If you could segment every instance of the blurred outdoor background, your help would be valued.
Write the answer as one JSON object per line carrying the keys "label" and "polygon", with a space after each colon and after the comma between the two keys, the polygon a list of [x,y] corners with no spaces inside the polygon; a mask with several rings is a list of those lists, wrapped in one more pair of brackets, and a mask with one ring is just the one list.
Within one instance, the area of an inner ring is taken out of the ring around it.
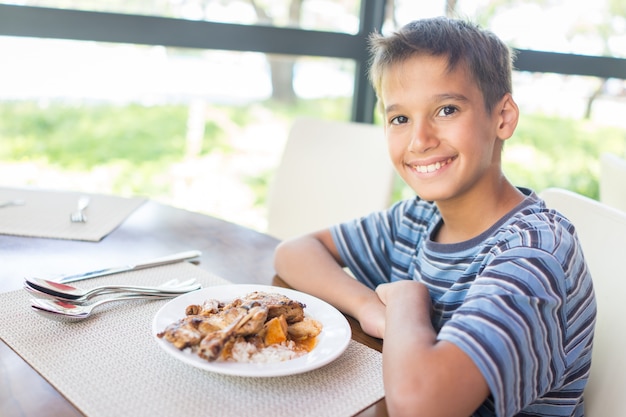
{"label": "blurred outdoor background", "polygon": [[[264,231],[266,194],[294,117],[302,116],[348,121],[351,117],[355,64],[351,60],[302,56],[280,56],[249,52],[238,52],[54,39],[0,36],[0,186],[30,186],[124,195],[142,195],[170,205],[218,217]],[[514,75],[514,94],[522,114],[517,132],[504,148],[505,170],[514,183],[540,190],[555,185],[598,199],[599,154],[607,151],[626,158],[626,77],[615,79],[517,71]],[[445,14],[469,18],[492,30],[512,47],[543,51],[626,58],[626,0],[456,0],[390,0],[383,32],[388,32],[414,19]],[[355,33],[359,26],[360,0],[27,0],[8,2],[1,3],[159,16],[230,23],[295,26],[311,30]],[[399,184],[394,199],[407,197],[411,193]]]}

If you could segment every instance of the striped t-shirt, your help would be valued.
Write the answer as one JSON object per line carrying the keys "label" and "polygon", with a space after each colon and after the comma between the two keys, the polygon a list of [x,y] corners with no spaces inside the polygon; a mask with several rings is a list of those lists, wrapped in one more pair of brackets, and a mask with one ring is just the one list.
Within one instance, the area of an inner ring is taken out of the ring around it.
{"label": "striped t-shirt", "polygon": [[452,244],[436,243],[431,238],[441,223],[441,216],[435,204],[417,198],[398,202],[390,209],[332,227],[332,234],[341,257],[356,278],[372,288],[382,283],[404,279],[418,280],[429,288],[433,306],[432,321],[439,340],[451,341],[469,355],[481,371],[489,386],[491,395],[473,415],[481,416],[583,416],[583,391],[589,375],[596,307],[591,278],[572,224],[556,211],[547,209],[535,193],[522,188],[526,200],[482,234],[468,241]]}

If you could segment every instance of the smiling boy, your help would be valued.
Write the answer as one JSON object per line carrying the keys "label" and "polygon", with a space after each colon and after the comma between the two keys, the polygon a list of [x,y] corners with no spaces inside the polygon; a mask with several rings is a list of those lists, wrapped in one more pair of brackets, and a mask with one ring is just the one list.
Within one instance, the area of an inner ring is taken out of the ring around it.
{"label": "smiling boy", "polygon": [[370,76],[380,102],[390,157],[399,175],[415,192],[417,197],[396,203],[389,209],[285,242],[276,249],[275,271],[294,288],[316,295],[357,319],[365,332],[384,339],[383,370],[387,406],[390,415],[451,416],[583,416],[583,391],[589,374],[596,309],[591,279],[572,224],[557,212],[548,209],[533,191],[513,186],[502,173],[501,155],[504,142],[514,134],[520,112],[511,94],[511,52],[495,35],[467,22],[444,18],[415,21],[388,37],[373,34]]}

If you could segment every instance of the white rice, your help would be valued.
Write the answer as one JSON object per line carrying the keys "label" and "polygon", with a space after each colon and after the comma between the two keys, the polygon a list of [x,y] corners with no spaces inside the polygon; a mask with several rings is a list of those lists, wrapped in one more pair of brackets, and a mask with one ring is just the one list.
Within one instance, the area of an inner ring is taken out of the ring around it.
{"label": "white rice", "polygon": [[293,359],[308,353],[305,351],[298,351],[294,350],[296,344],[292,341],[287,341],[280,344],[276,344],[259,349],[251,343],[241,341],[236,343],[235,343],[232,349],[232,360],[236,362],[245,363],[275,363]]}

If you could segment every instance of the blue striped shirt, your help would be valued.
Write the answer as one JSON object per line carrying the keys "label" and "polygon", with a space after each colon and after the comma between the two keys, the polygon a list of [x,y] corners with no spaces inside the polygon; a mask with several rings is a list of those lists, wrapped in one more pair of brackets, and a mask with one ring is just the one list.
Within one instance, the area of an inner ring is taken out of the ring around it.
{"label": "blue striped shirt", "polygon": [[382,283],[405,279],[419,280],[429,288],[433,308],[432,321],[439,338],[455,344],[471,357],[487,381],[492,394],[473,415],[483,416],[583,416],[583,391],[589,375],[596,307],[591,278],[573,225],[556,211],[547,209],[534,192],[522,189],[527,196],[522,203],[481,235],[465,242],[446,244],[434,242],[431,237],[441,223],[441,216],[435,204],[417,198],[399,202],[387,210],[335,226],[331,230],[341,257],[358,280],[373,288]]}

